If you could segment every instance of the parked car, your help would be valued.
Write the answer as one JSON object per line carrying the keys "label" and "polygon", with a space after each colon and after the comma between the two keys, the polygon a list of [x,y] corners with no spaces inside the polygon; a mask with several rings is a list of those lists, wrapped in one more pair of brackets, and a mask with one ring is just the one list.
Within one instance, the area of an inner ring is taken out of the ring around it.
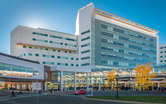
{"label": "parked car", "polygon": [[81,95],[86,94],[87,91],[83,89],[78,90],[80,91],[76,91],[75,90],[74,95]]}

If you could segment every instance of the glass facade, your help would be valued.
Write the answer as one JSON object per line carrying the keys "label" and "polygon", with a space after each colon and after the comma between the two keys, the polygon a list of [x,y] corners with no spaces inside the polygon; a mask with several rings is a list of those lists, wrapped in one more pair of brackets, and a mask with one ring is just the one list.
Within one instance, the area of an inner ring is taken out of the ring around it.
{"label": "glass facade", "polygon": [[102,21],[95,19],[93,19],[92,22],[92,34],[91,38],[93,43],[91,47],[92,47],[92,62],[94,58],[94,65],[105,66],[115,67],[124,68],[133,68],[137,65],[135,64],[143,64],[151,62],[154,64],[152,65],[156,65],[157,57],[156,58],[157,54],[157,42],[156,38],[151,36],[134,31],[124,28],[118,26]]}
{"label": "glass facade", "polygon": [[38,71],[34,71],[32,68],[19,66],[15,65],[8,64],[4,63],[0,63],[0,75],[11,76],[27,77],[32,77],[39,74],[39,72]]}

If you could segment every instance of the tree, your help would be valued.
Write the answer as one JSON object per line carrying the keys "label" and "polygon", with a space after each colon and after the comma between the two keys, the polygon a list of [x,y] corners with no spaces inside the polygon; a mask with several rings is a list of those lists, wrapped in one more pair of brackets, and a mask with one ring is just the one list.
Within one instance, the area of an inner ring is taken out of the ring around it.
{"label": "tree", "polygon": [[115,70],[117,69],[113,69],[112,71],[107,72],[107,82],[111,84],[111,90],[113,90],[113,86],[112,86],[115,81],[113,80],[116,79],[116,74],[115,76],[116,71]]}
{"label": "tree", "polygon": [[150,86],[152,85],[151,79],[155,77],[156,77],[157,73],[152,73],[151,70],[155,67],[151,66],[149,66],[153,63],[148,63],[144,65],[136,65],[136,67],[134,69],[136,72],[135,78],[137,79],[137,85],[139,85],[135,88],[139,89],[143,88],[141,89],[146,89]]}

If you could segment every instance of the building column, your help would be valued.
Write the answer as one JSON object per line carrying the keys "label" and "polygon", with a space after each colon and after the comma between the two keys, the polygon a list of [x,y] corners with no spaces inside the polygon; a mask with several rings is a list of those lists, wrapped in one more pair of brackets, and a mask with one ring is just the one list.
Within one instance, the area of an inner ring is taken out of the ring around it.
{"label": "building column", "polygon": [[47,84],[45,81],[45,91],[48,91]]}
{"label": "building column", "polygon": [[162,90],[160,88],[160,83],[158,81],[158,90]]}
{"label": "building column", "polygon": [[87,91],[89,88],[89,72],[87,72]]}
{"label": "building column", "polygon": [[76,72],[74,72],[74,91],[76,91]]}
{"label": "building column", "polygon": [[61,71],[61,92],[63,92],[63,71]]}

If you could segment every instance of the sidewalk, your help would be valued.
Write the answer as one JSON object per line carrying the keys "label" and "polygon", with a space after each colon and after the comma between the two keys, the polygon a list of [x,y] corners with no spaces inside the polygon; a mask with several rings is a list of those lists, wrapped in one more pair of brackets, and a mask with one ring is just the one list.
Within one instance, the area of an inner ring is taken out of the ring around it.
{"label": "sidewalk", "polygon": [[133,104],[159,104],[161,103],[157,103],[143,102],[139,102],[129,101],[115,100],[110,100],[102,99],[90,98],[86,98],[86,96],[82,96],[82,99],[86,100],[90,100],[101,101],[113,102],[117,102],[118,103],[119,102],[120,103]]}

